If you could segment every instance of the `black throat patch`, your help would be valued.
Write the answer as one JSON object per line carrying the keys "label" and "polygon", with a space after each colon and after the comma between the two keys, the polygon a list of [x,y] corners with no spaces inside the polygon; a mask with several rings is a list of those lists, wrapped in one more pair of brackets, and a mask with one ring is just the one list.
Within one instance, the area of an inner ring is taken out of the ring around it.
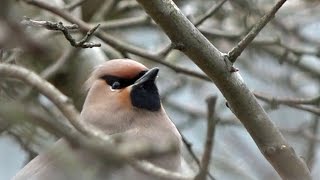
{"label": "black throat patch", "polygon": [[158,91],[158,90],[154,82],[155,81],[148,81],[142,84],[133,86],[131,92],[130,97],[131,95],[131,101],[133,106],[151,111],[158,111],[161,107],[160,97]]}

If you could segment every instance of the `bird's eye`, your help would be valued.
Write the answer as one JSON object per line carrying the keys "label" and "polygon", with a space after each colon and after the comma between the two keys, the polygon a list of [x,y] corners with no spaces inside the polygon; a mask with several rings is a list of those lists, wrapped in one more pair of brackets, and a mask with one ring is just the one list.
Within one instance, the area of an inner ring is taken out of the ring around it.
{"label": "bird's eye", "polygon": [[112,89],[120,89],[121,87],[120,83],[118,81],[114,81],[116,82],[113,82],[112,87],[111,85]]}

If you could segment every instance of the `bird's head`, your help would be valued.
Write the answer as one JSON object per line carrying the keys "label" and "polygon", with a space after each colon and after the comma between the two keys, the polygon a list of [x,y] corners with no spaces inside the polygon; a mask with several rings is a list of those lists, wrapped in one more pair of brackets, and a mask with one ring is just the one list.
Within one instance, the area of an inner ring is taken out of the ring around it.
{"label": "bird's head", "polygon": [[103,106],[112,106],[115,108],[119,108],[123,109],[128,108],[136,108],[149,111],[157,111],[161,109],[160,97],[155,82],[159,69],[155,68],[149,69],[140,63],[129,59],[114,59],[106,62],[99,66],[95,69],[86,83],[86,86],[89,91],[86,100],[84,107],[88,105]]}

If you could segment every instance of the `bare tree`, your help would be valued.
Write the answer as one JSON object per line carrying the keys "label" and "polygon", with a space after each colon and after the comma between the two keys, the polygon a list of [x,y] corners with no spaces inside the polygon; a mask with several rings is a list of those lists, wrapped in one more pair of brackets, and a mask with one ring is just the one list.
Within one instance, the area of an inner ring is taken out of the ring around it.
{"label": "bare tree", "polygon": [[[320,94],[319,83],[320,75],[319,46],[320,38],[313,26],[319,26],[319,4],[315,1],[297,2],[282,0],[271,1],[257,0],[221,1],[121,0],[77,0],[73,1],[63,0],[46,1],[34,0],[12,1],[4,0],[0,8],[0,127],[2,138],[11,137],[29,156],[27,162],[48,146],[48,139],[52,143],[57,138],[64,136],[70,141],[101,155],[107,161],[117,161],[130,164],[141,171],[170,179],[316,179],[320,173],[320,162],[317,158],[319,136]],[[129,148],[120,143],[114,146],[113,138],[77,120],[79,115],[85,94],[82,88],[83,83],[94,66],[113,58],[130,58],[142,62],[150,67],[160,66],[159,85],[163,103],[182,135],[185,145],[185,159],[192,172],[172,173],[146,162],[134,161],[130,157],[167,152],[169,147],[155,147],[144,145],[142,149]],[[208,96],[207,109],[205,100]]]}

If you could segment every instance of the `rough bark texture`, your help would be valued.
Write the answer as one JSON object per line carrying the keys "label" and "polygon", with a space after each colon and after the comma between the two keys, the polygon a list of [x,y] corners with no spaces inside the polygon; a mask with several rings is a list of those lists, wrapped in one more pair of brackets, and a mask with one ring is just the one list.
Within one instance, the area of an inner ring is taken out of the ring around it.
{"label": "rough bark texture", "polygon": [[227,100],[229,105],[233,112],[242,122],[256,143],[262,153],[278,173],[284,179],[302,179],[306,180],[311,179],[309,171],[303,160],[298,157],[291,146],[287,142],[255,98],[244,82],[238,72],[229,72],[230,63],[226,61],[222,53],[209,42],[189,20],[185,17],[174,3],[170,0],[138,0],[145,10],[164,31],[169,37],[173,43],[179,45],[178,47],[208,75],[220,90]]}

